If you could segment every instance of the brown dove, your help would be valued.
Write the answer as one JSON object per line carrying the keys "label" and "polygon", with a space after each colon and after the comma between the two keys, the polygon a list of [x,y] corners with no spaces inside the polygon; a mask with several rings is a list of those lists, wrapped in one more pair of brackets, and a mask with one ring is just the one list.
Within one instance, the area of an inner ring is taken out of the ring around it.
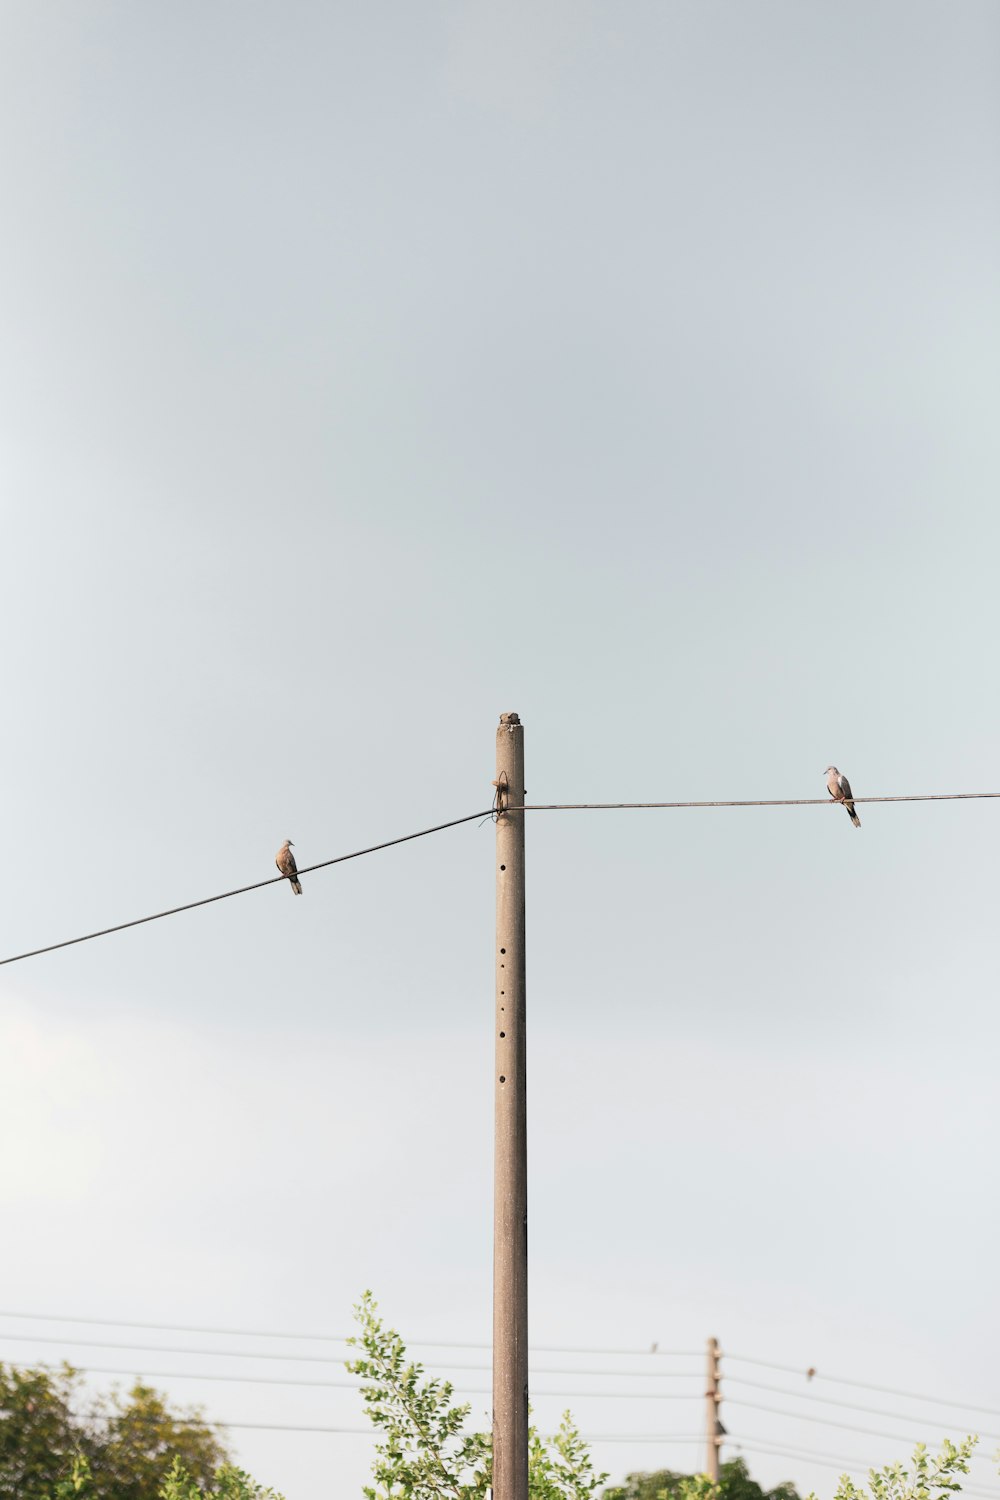
{"label": "brown dove", "polygon": [[297,866],[295,858],[291,852],[292,840],[286,840],[278,851],[275,860],[276,865],[279,870],[290,882],[293,892],[297,895],[302,894],[302,887],[298,877]]}
{"label": "brown dove", "polygon": [[852,796],[851,786],[847,778],[834,766],[829,766],[826,770],[828,791],[833,799],[844,803],[853,824],[857,829],[861,827],[860,819],[856,812]]}

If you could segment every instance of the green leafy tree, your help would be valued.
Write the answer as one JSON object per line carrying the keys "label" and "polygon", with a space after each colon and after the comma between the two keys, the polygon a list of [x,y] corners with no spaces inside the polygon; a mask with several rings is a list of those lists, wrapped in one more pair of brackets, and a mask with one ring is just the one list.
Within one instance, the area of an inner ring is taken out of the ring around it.
{"label": "green leafy tree", "polygon": [[[449,1381],[425,1378],[422,1365],[408,1360],[401,1336],[384,1326],[371,1293],[367,1291],[354,1311],[361,1331],[351,1342],[361,1353],[347,1367],[364,1381],[361,1392],[371,1422],[382,1433],[373,1465],[374,1485],[363,1490],[369,1500],[485,1500],[491,1482],[492,1442],[489,1433],[467,1433],[464,1429],[472,1406],[452,1404],[453,1388]],[[567,1412],[557,1434],[548,1442],[532,1426],[529,1431],[529,1493],[532,1500],[591,1500],[607,1476],[595,1472],[586,1446]]]}
{"label": "green leafy tree", "polygon": [[[924,1443],[916,1446],[910,1468],[899,1463],[869,1472],[867,1490],[844,1475],[840,1480],[833,1500],[943,1500],[961,1489],[960,1475],[968,1473],[970,1456],[977,1442],[976,1437],[968,1437],[957,1445],[945,1439],[937,1457],[930,1456]],[[715,1484],[705,1475],[687,1475],[668,1470],[628,1475],[624,1485],[605,1489],[601,1500],[799,1500],[795,1487],[788,1482],[766,1492],[750,1476],[744,1460],[737,1459],[720,1466],[719,1483]]]}
{"label": "green leafy tree", "polygon": [[917,1444],[909,1468],[899,1463],[868,1472],[868,1489],[858,1485],[846,1475],[841,1476],[834,1500],[936,1500],[942,1500],[963,1488],[959,1476],[969,1473],[969,1460],[979,1438],[970,1435],[957,1444],[945,1439],[937,1456],[930,1455],[925,1444]]}
{"label": "green leafy tree", "polygon": [[720,1465],[718,1486],[705,1475],[692,1475],[666,1469],[647,1473],[631,1473],[623,1485],[610,1487],[603,1492],[603,1500],[801,1500],[794,1485],[786,1482],[767,1492],[751,1477],[745,1460],[740,1457]]}
{"label": "green leafy tree", "polygon": [[91,1435],[99,1440],[91,1458],[96,1496],[103,1500],[151,1500],[176,1460],[182,1463],[188,1473],[207,1484],[228,1456],[215,1431],[205,1421],[199,1409],[183,1417],[174,1417],[157,1391],[138,1383],[133,1387],[125,1404],[117,1394],[98,1403],[94,1413],[97,1419]]}
{"label": "green leafy tree", "polygon": [[608,1474],[594,1472],[588,1448],[572,1421],[570,1413],[566,1411],[550,1446],[539,1435],[534,1427],[529,1428],[529,1500],[586,1500],[595,1495]]}
{"label": "green leafy tree", "polygon": [[92,1478],[88,1461],[77,1455],[73,1460],[71,1475],[57,1483],[52,1494],[52,1500],[85,1500],[93,1494]]}
{"label": "green leafy tree", "polygon": [[[179,1458],[175,1458],[168,1475],[156,1492],[158,1500],[284,1500],[275,1491],[261,1487],[243,1471],[227,1464],[221,1465],[208,1487],[203,1486],[185,1470]],[[66,1479],[59,1482],[52,1493],[52,1500],[88,1500],[95,1495],[93,1477],[88,1460],[79,1457],[74,1460],[72,1474]]]}
{"label": "green leafy tree", "polygon": [[80,1441],[72,1420],[70,1403],[74,1394],[74,1379],[69,1371],[54,1376],[42,1371],[16,1370],[0,1365],[0,1496],[10,1497],[45,1495],[60,1478],[69,1474],[75,1456],[80,1453]]}
{"label": "green leafy tree", "polygon": [[80,1375],[66,1364],[60,1371],[14,1369],[0,1364],[0,1497],[23,1500],[151,1500],[166,1477],[176,1456],[196,1481],[208,1482],[227,1457],[224,1447],[199,1410],[175,1416],[156,1392],[138,1383],[125,1398],[117,1392],[85,1408]]}
{"label": "green leafy tree", "polygon": [[260,1486],[245,1472],[229,1464],[220,1467],[209,1486],[202,1486],[185,1471],[180,1459],[176,1459],[164,1483],[157,1493],[160,1500],[284,1500],[275,1490]]}

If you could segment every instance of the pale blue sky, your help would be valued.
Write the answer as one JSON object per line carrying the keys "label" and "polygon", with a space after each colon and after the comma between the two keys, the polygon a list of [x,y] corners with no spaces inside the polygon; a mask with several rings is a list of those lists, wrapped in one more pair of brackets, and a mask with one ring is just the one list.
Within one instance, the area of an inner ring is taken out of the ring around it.
{"label": "pale blue sky", "polygon": [[[0,3],[0,485],[7,731],[3,743],[3,952],[13,952],[261,878],[289,834],[303,865],[488,804],[497,714],[522,715],[531,800],[811,797],[834,760],[861,794],[1000,789],[996,688],[1000,353],[1000,12],[994,4],[576,3],[27,3]],[[998,806],[956,803],[862,809],[863,830],[822,809],[536,815],[528,828],[532,1334],[534,1342],[698,1348],[714,1333],[726,1350],[1000,1407],[988,1322],[999,1247],[995,1217]],[[486,1340],[490,1331],[492,828],[473,825],[307,878],[301,902],[276,888],[1,971],[0,1115],[7,1307],[177,1323],[343,1331],[366,1285],[404,1335]],[[240,1458],[292,1500],[357,1493],[368,1463],[364,1438],[245,1433]],[[160,1382],[223,1417],[357,1426],[352,1393]],[[538,1399],[542,1425],[571,1403],[585,1432],[700,1431],[700,1403]],[[732,1407],[723,1416],[734,1436],[883,1462],[900,1446]],[[698,1461],[700,1448],[596,1445],[610,1470]],[[755,1473],[831,1492],[831,1469],[753,1454]],[[0,1342],[0,1359],[47,1349]]]}

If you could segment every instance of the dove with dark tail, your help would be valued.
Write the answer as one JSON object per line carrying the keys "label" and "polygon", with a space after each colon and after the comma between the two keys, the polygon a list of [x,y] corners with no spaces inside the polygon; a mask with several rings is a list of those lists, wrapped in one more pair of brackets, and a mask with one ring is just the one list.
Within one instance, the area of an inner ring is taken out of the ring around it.
{"label": "dove with dark tail", "polygon": [[292,840],[286,840],[277,853],[275,863],[281,874],[289,880],[293,892],[297,895],[302,894],[302,887],[298,877],[296,860],[291,852]]}
{"label": "dove with dark tail", "polygon": [[861,825],[860,819],[856,812],[852,796],[851,786],[847,778],[834,766],[829,766],[826,770],[828,789],[832,798],[843,803],[854,826],[859,829]]}

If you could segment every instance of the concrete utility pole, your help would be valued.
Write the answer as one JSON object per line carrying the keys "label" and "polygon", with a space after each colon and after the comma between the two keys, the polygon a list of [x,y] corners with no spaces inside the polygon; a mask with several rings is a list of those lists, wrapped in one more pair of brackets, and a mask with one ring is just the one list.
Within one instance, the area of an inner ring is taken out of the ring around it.
{"label": "concrete utility pole", "polygon": [[725,1430],[719,1418],[719,1405],[721,1401],[719,1386],[719,1343],[714,1337],[708,1339],[707,1352],[706,1413],[706,1438],[707,1444],[705,1473],[716,1484],[719,1478],[720,1447]]}
{"label": "concrete utility pole", "polygon": [[525,998],[525,912],[524,813],[508,809],[524,806],[523,730],[517,713],[503,713],[496,737],[497,812],[496,825],[496,928],[494,1266],[493,1391],[493,1500],[528,1500],[527,1160]]}

